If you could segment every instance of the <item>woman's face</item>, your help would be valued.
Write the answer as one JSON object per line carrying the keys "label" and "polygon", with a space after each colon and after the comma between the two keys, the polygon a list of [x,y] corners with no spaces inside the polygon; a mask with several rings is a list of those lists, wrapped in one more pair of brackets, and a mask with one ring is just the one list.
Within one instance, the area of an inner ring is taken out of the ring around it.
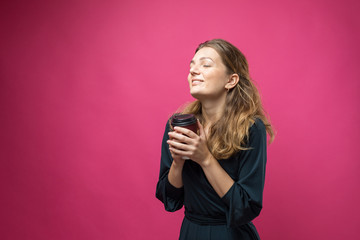
{"label": "woman's face", "polygon": [[226,65],[224,65],[220,56],[213,48],[207,47],[203,47],[196,53],[191,61],[190,66],[190,72],[188,76],[188,80],[190,88],[190,92],[193,97],[200,100],[207,99],[214,99],[219,98],[226,95],[226,90],[225,86],[228,81],[230,77],[227,73]]}

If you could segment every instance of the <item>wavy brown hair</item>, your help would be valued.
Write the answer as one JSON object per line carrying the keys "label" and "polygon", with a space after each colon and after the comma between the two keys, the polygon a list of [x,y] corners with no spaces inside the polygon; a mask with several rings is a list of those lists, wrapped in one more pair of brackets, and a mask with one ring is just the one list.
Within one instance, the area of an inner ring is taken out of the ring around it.
{"label": "wavy brown hair", "polygon": [[[226,105],[223,117],[209,127],[209,134],[207,138],[208,147],[213,156],[217,159],[227,159],[235,153],[241,150],[247,150],[246,145],[249,138],[249,129],[254,123],[257,118],[262,120],[265,126],[267,132],[270,137],[269,144],[274,140],[274,132],[266,113],[263,108],[258,90],[251,79],[249,73],[248,63],[244,55],[232,44],[222,39],[213,39],[200,44],[194,53],[205,47],[210,47],[217,51],[226,67],[228,74],[236,74],[240,77],[237,85],[228,91],[226,98]],[[185,107],[182,113],[193,113],[200,121],[204,125],[206,124],[202,114],[202,106],[200,101],[196,100]]]}

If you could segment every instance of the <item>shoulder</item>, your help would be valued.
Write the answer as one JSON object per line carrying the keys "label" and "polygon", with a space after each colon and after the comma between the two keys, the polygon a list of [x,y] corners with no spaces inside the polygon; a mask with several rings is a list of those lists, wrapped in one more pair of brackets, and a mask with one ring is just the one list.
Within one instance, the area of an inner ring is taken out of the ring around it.
{"label": "shoulder", "polygon": [[262,120],[258,118],[256,118],[253,124],[250,128],[249,130],[250,134],[253,133],[262,134],[266,134],[266,128]]}
{"label": "shoulder", "polygon": [[172,118],[169,118],[166,122],[165,126],[165,130],[167,133],[170,129],[170,119]]}
{"label": "shoulder", "polygon": [[267,138],[267,134],[265,125],[261,119],[257,118],[252,125],[249,130],[249,146],[256,147],[254,146],[266,145]]}
{"label": "shoulder", "polygon": [[169,120],[168,120],[165,125],[163,137],[163,144],[164,144],[167,142],[165,141],[169,139],[168,133],[170,130],[170,125]]}
{"label": "shoulder", "polygon": [[173,116],[173,115],[167,119],[165,126],[165,132],[169,132],[171,129],[170,123]]}

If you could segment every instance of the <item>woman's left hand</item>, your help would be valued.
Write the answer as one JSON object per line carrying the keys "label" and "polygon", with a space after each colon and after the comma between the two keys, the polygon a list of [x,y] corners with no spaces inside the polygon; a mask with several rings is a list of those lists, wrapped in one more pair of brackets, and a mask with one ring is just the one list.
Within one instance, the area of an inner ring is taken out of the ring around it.
{"label": "woman's left hand", "polygon": [[170,151],[175,154],[182,156],[187,157],[196,162],[203,167],[211,158],[211,154],[207,146],[207,141],[204,129],[198,119],[197,124],[198,122],[199,131],[200,135],[198,135],[192,131],[188,129],[180,127],[175,127],[173,132],[169,132],[169,136],[171,140],[166,141],[170,147]]}

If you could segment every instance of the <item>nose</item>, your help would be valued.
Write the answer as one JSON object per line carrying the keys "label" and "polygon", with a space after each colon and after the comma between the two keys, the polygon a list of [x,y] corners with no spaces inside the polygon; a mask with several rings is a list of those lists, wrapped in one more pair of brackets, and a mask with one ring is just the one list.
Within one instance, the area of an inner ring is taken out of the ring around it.
{"label": "nose", "polygon": [[193,75],[198,75],[199,74],[199,70],[197,66],[197,65],[194,64],[191,68],[190,66],[190,74]]}

